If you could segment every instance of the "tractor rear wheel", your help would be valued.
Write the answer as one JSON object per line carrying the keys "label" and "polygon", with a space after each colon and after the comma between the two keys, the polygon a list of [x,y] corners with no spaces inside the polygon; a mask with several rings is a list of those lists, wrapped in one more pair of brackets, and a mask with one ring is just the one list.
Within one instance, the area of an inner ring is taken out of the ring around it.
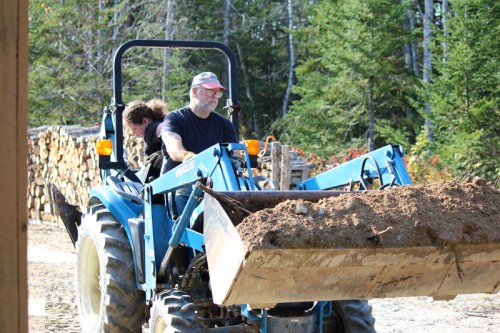
{"label": "tractor rear wheel", "polygon": [[334,333],[375,333],[375,320],[372,314],[372,306],[365,300],[347,300],[343,301],[332,301],[332,315],[328,318],[324,320],[323,332]]}
{"label": "tractor rear wheel", "polygon": [[195,310],[195,305],[191,301],[190,296],[183,292],[178,290],[171,290],[161,293],[156,296],[151,309],[151,314],[149,324],[150,333],[197,333],[208,332],[208,328],[202,323]]}
{"label": "tractor rear wheel", "polygon": [[130,244],[123,228],[112,215],[109,211],[102,206],[95,206],[90,208],[87,214],[83,219],[78,231],[79,236],[75,246],[77,254],[76,277],[76,295],[82,332],[141,332],[142,325],[145,321],[145,293],[136,288],[136,283],[134,265]]}

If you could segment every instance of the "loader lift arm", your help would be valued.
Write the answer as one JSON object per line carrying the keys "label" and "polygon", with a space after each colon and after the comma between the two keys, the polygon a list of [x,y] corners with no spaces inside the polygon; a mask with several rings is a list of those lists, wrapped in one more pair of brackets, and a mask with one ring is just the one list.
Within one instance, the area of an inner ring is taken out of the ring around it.
{"label": "loader lift arm", "polygon": [[402,159],[404,152],[403,148],[399,145],[388,145],[367,154],[354,159],[330,170],[326,171],[303,182],[297,185],[297,190],[324,190],[335,189],[356,184],[360,184],[360,189],[367,189],[366,180],[378,178],[380,182],[380,189],[396,185],[411,185],[412,183]]}

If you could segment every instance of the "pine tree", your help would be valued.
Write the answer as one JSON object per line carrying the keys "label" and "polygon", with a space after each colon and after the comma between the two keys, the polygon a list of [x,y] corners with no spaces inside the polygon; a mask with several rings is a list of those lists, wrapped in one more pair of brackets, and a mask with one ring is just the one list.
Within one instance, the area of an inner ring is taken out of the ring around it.
{"label": "pine tree", "polygon": [[447,45],[446,57],[441,53],[435,56],[435,62],[439,75],[432,86],[432,101],[433,115],[432,120],[436,127],[436,146],[434,150],[457,174],[467,174],[480,176],[489,179],[499,179],[500,147],[500,113],[498,104],[500,88],[500,43],[498,36],[500,29],[500,8],[495,1],[482,0],[450,1],[451,14],[447,19],[450,35],[441,35],[443,45]]}
{"label": "pine tree", "polygon": [[297,68],[298,83],[293,91],[302,98],[295,102],[290,113],[282,123],[290,135],[292,142],[306,149],[325,155],[334,154],[348,146],[362,146],[370,139],[369,148],[395,142],[404,144],[408,142],[408,135],[404,126],[405,110],[408,106],[407,98],[412,84],[412,76],[404,66],[403,56],[404,46],[408,32],[403,30],[403,23],[406,7],[394,1],[363,1],[337,2],[323,1],[312,7],[310,26],[299,33],[302,48],[308,50],[307,58]]}

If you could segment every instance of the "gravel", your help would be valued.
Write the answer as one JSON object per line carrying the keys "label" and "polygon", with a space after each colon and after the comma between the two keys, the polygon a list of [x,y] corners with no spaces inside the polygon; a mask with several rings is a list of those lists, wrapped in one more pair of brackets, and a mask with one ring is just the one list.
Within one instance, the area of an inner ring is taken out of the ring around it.
{"label": "gravel", "polygon": [[[64,228],[51,223],[42,223],[34,221],[30,221],[28,229],[28,274],[29,296],[29,329],[30,333],[47,332],[80,332],[80,327],[78,321],[78,313],[74,293],[74,280],[75,250]],[[370,300],[376,320],[376,328],[378,333],[391,332],[417,332],[500,332],[500,293],[488,294],[461,295],[450,301],[435,301],[428,297],[418,297]]]}

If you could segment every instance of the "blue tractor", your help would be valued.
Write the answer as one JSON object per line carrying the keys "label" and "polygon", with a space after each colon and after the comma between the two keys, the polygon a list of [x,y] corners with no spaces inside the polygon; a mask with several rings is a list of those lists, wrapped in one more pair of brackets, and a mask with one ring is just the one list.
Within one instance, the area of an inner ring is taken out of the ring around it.
{"label": "blue tractor", "polygon": [[[77,302],[82,332],[140,332],[148,327],[150,332],[260,332],[264,333],[323,332],[375,332],[371,305],[363,299],[404,295],[404,286],[376,294],[377,277],[384,275],[368,269],[344,265],[348,257],[372,256],[373,249],[354,253],[329,249],[280,249],[261,251],[247,251],[234,226],[246,215],[288,199],[301,199],[313,201],[343,193],[357,193],[336,190],[347,186],[368,189],[369,183],[376,179],[381,188],[412,184],[402,160],[403,150],[399,145],[389,145],[298,184],[296,190],[280,191],[263,188],[260,179],[251,175],[256,156],[249,155],[245,142],[232,142],[215,145],[156,179],[146,182],[128,167],[124,159],[122,113],[125,107],[121,87],[121,58],[127,50],[134,47],[211,49],[222,52],[227,58],[229,78],[229,96],[226,108],[238,133],[238,116],[240,109],[237,92],[237,71],[233,54],[225,45],[213,42],[153,40],[134,40],[121,45],[116,52],[113,70],[114,95],[110,107],[104,110],[100,142],[98,148],[104,185],[91,189],[87,208],[79,221],[64,221],[74,238],[77,255],[76,280]],[[183,212],[176,214],[173,198],[177,190],[187,186],[193,190]],[[395,254],[379,252],[377,262]]]}

